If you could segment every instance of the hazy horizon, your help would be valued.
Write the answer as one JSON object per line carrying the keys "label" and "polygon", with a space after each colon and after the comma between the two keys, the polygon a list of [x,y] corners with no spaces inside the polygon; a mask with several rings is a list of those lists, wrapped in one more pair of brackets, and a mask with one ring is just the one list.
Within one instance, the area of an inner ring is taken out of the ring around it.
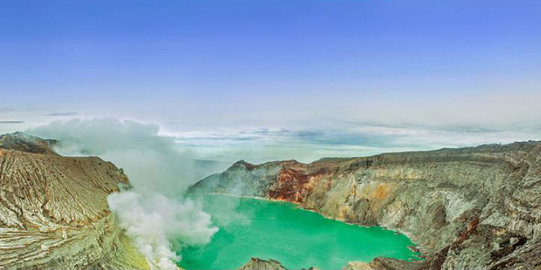
{"label": "hazy horizon", "polygon": [[383,1],[201,1],[194,2],[108,1],[0,1],[0,91],[3,101],[0,107],[0,132],[24,131],[54,122],[75,119],[127,119],[154,126],[160,135],[172,137],[182,149],[192,151],[197,158],[227,162],[243,159],[252,162],[285,159],[295,159],[306,162],[329,156],[361,156],[393,151],[422,150],[541,139],[541,52],[541,26],[538,22],[541,6],[538,1],[413,1],[408,3]]}

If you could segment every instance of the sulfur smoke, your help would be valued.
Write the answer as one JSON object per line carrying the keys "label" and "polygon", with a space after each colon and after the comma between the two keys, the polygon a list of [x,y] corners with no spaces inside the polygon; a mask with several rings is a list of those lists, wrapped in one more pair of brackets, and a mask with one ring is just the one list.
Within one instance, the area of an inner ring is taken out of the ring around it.
{"label": "sulfur smoke", "polygon": [[212,225],[210,216],[202,210],[199,205],[184,196],[185,191],[194,181],[194,161],[191,153],[178,148],[173,139],[159,135],[159,126],[112,119],[93,119],[89,120],[73,120],[65,122],[55,122],[30,130],[30,133],[40,136],[59,140],[59,144],[55,150],[64,155],[96,155],[115,164],[124,169],[134,188],[118,193],[111,194],[108,199],[110,207],[119,218],[121,224],[153,269],[177,269],[175,262],[181,259],[175,252],[185,246],[207,244],[218,229]]}

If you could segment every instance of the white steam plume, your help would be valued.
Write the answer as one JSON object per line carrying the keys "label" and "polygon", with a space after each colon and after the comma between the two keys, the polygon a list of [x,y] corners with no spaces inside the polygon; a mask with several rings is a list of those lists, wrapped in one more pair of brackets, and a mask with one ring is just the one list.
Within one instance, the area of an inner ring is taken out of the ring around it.
{"label": "white steam plume", "polygon": [[154,268],[161,269],[176,269],[175,261],[180,259],[171,248],[171,240],[184,244],[196,245],[197,244],[205,244],[209,242],[212,235],[217,229],[208,227],[211,222],[210,215],[203,212],[190,200],[184,201],[174,200],[163,195],[159,194],[152,196],[143,196],[135,192],[129,191],[111,194],[109,198],[110,207],[116,212],[120,219],[120,225],[127,230],[127,235],[133,238],[135,243],[139,250],[144,255]]}
{"label": "white steam plume", "polygon": [[121,226],[126,229],[127,233],[134,241],[137,247],[154,269],[176,269],[175,261],[180,260],[172,248],[172,243],[182,246],[207,244],[217,229],[212,225],[210,216],[202,211],[200,207],[190,200],[183,197],[185,191],[194,181],[194,163],[190,153],[181,151],[171,138],[158,135],[159,127],[155,125],[143,124],[131,121],[121,121],[113,119],[92,119],[90,120],[73,120],[66,122],[56,122],[30,130],[29,132],[44,137],[57,139],[60,143],[56,150],[63,155],[96,155],[113,162],[125,170],[133,186],[131,190],[110,195],[108,199],[110,207],[119,217]]}

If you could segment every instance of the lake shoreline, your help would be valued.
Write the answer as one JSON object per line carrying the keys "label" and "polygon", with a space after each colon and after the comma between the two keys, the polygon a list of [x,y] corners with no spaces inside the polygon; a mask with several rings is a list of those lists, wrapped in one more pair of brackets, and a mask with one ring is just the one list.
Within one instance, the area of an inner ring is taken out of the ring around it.
{"label": "lake shoreline", "polygon": [[[219,264],[223,257],[222,253],[230,253],[229,249],[234,248],[240,244],[242,249],[247,247],[251,249],[256,245],[254,250],[231,253],[231,257],[244,256],[277,259],[285,265],[291,268],[318,266],[323,269],[344,267],[350,262],[369,262],[375,258],[382,257],[395,258],[401,260],[415,261],[419,260],[419,252],[415,248],[415,244],[404,234],[378,226],[362,226],[358,224],[347,223],[340,220],[329,218],[311,209],[302,208],[299,204],[280,200],[274,200],[258,196],[250,196],[226,193],[215,192],[213,193],[191,194],[193,199],[198,200],[202,203],[205,211],[209,213],[220,229],[209,245],[198,250],[189,250],[189,256],[182,255],[191,261],[182,261],[179,265],[188,269],[197,269],[190,264],[196,264],[209,252],[214,252],[210,259],[210,263],[199,268],[218,268],[239,267],[240,265],[227,265]],[[317,260],[330,256],[329,262],[322,262]],[[220,219],[228,220],[220,226]],[[295,257],[295,252],[303,252]],[[234,198],[243,199],[238,201]]]}
{"label": "lake shoreline", "polygon": [[318,214],[326,219],[338,221],[349,225],[353,225],[364,228],[378,228],[386,230],[396,232],[394,233],[405,235],[412,241],[413,245],[408,246],[413,253],[419,253],[414,256],[418,259],[410,259],[407,261],[418,262],[425,260],[427,258],[423,255],[424,253],[417,243],[414,242],[411,233],[405,232],[399,229],[393,228],[389,228],[384,226],[376,225],[368,226],[370,225],[364,225],[357,223],[346,222],[345,220],[338,219],[332,218],[321,213],[314,209],[304,208],[298,203],[275,199],[257,196],[240,195],[236,194],[216,192],[206,193],[193,194],[196,195],[216,195],[247,199],[252,199],[266,201],[276,202],[290,204],[295,206],[301,210],[311,212]]}

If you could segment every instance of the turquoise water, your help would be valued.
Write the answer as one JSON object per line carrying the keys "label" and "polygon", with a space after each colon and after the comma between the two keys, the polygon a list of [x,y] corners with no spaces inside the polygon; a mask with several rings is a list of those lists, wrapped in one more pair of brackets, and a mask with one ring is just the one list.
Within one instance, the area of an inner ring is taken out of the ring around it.
{"label": "turquoise water", "polygon": [[406,236],[376,227],[362,227],[324,218],[320,214],[300,209],[291,203],[276,202],[246,198],[238,198],[226,196],[205,196],[204,200],[205,210],[212,215],[213,220],[220,230],[213,236],[211,243],[203,247],[193,247],[185,248],[181,251],[182,259],[179,265],[187,269],[235,269],[243,265],[252,257],[256,257],[264,259],[272,258],[281,262],[286,267],[290,269],[298,269],[316,266],[322,269],[340,269],[350,261],[369,261],[373,258],[381,256],[403,259],[412,259],[416,256],[407,246],[413,244]]}

